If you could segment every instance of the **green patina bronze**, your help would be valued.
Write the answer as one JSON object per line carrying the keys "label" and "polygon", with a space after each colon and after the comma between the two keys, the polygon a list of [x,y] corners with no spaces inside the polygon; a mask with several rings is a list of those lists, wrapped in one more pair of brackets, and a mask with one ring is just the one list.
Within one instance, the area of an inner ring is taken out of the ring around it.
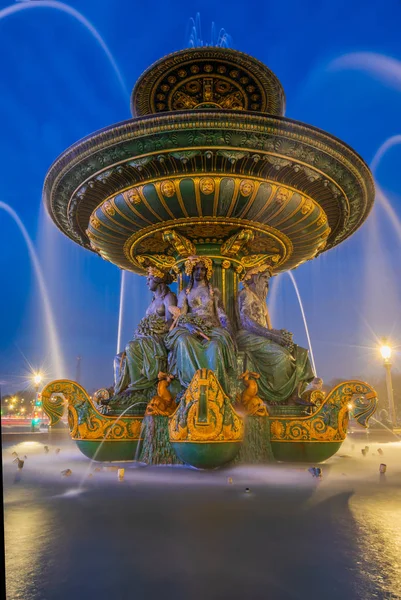
{"label": "green patina bronze", "polygon": [[85,456],[92,460],[100,462],[111,462],[134,461],[137,454],[138,441],[124,441],[116,443],[113,441],[99,441],[75,440],[78,448]]}
{"label": "green patina bronze", "polygon": [[171,444],[180,460],[184,463],[199,469],[212,469],[223,466],[229,463],[233,460],[240,450],[241,442],[206,443],[174,442]]}
{"label": "green patina bronze", "polygon": [[[114,389],[97,391],[92,399],[77,383],[63,380],[49,384],[44,390],[44,408],[54,427],[68,403],[70,431],[83,454],[98,461],[139,459],[148,464],[173,464],[180,461],[200,468],[213,468],[230,462],[321,461],[335,453],[345,438],[349,412],[365,427],[378,402],[373,388],[362,382],[346,382],[324,395],[310,365],[307,349],[298,347],[288,331],[274,329],[265,304],[271,276],[297,267],[342,242],[361,226],[373,205],[374,187],[371,173],[363,160],[343,142],[318,129],[284,117],[285,96],[279,80],[264,64],[236,50],[206,47],[177,52],[156,62],[138,80],[131,98],[133,118],[90,135],[65,151],[52,165],[45,180],[43,196],[48,212],[59,229],[74,241],[121,268],[145,275],[153,299],[132,337],[114,360]],[[177,280],[177,294],[168,286]]]}

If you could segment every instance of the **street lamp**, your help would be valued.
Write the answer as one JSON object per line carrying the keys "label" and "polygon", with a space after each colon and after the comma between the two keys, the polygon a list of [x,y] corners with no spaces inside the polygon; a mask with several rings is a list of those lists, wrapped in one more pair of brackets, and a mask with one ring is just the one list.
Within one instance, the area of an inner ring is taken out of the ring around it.
{"label": "street lamp", "polygon": [[[39,388],[41,383],[43,379],[43,374],[39,372],[35,372],[37,373],[34,373],[32,379],[35,389],[36,393],[35,402],[35,406],[37,406],[41,405],[41,403],[39,399]],[[42,410],[42,417],[41,417],[43,420],[43,407]]]}
{"label": "street lamp", "polygon": [[36,390],[38,390],[41,382],[43,378],[42,374],[39,372],[38,372],[33,375],[33,382],[35,386]]}
{"label": "street lamp", "polygon": [[396,417],[393,391],[391,371],[391,358],[392,350],[391,346],[387,343],[387,338],[382,338],[381,342],[380,351],[382,357],[384,362],[384,366],[386,373],[386,382],[388,402],[389,406],[390,418],[393,426],[397,425],[396,424]]}

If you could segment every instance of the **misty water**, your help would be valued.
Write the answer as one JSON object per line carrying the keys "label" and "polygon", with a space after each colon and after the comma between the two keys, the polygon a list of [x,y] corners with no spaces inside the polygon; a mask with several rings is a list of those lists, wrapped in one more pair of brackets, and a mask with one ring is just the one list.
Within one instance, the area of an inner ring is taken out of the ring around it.
{"label": "misty water", "polygon": [[[351,434],[336,456],[321,464],[323,475],[321,479],[312,477],[306,464],[234,467],[208,472],[180,467],[146,467],[137,463],[102,464],[88,461],[65,435],[49,441],[13,441],[9,435],[3,454],[3,461],[8,597],[27,600],[84,597],[95,593],[97,598],[154,598],[157,594],[178,598],[266,598],[266,589],[274,599],[325,598],[401,598],[401,486],[401,442],[373,442],[371,436]],[[22,471],[13,462],[13,452],[27,456]],[[118,480],[118,467],[125,468],[124,480]],[[380,463],[387,464],[386,474],[379,474]],[[68,478],[60,473],[67,469],[73,472]],[[366,457],[360,450],[369,445]],[[49,445],[49,454],[44,453],[44,444]]]}

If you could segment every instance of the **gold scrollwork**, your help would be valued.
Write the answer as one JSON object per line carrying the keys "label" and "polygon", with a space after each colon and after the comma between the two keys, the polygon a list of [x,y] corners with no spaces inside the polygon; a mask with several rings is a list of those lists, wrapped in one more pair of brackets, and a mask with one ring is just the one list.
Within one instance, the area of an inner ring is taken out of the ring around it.
{"label": "gold scrollwork", "polygon": [[210,279],[212,275],[213,271],[213,262],[211,258],[204,256],[200,256],[194,255],[196,256],[190,256],[185,262],[185,275],[191,276],[195,267],[199,263],[203,263],[207,271],[207,278]]}
{"label": "gold scrollwork", "polygon": [[[271,440],[278,442],[295,442],[299,441],[312,442],[336,442],[343,441],[346,436],[350,410],[349,405],[353,406],[353,398],[358,397],[355,401],[357,417],[361,416],[361,424],[366,426],[366,422],[376,409],[377,401],[377,395],[371,386],[363,382],[352,380],[341,383],[331,390],[326,396],[320,391],[316,390],[311,396],[319,405],[316,411],[312,415],[304,417],[285,417],[270,419]],[[365,405],[360,416],[359,409],[362,403],[359,398],[365,398]]]}
{"label": "gold scrollwork", "polygon": [[158,254],[150,255],[142,254],[144,255],[136,255],[134,258],[140,268],[146,270],[150,268],[156,269],[162,274],[157,276],[163,277],[165,273],[169,273],[172,269],[176,274],[175,264],[176,262],[173,257],[162,254]]}
{"label": "gold scrollwork", "polygon": [[244,422],[234,410],[229,400],[225,395],[213,371],[206,369],[201,369],[196,372],[179,406],[169,421],[169,433],[171,441],[205,442],[242,441],[244,434]]}
{"label": "gold scrollwork", "polygon": [[255,232],[250,229],[241,229],[241,230],[229,238],[226,242],[222,244],[221,249],[223,255],[233,256],[237,256],[240,251],[251,241],[255,238]]}
{"label": "gold scrollwork", "polygon": [[49,416],[52,427],[60,420],[64,412],[65,403],[68,403],[68,419],[71,438],[76,440],[117,441],[130,441],[140,439],[142,417],[120,417],[106,416],[99,412],[82,386],[72,380],[55,380],[46,385],[41,392],[44,412]]}
{"label": "gold scrollwork", "polygon": [[254,274],[261,273],[268,270],[272,274],[275,266],[280,260],[280,255],[276,254],[271,255],[265,254],[259,254],[255,255],[244,256],[241,260],[241,264],[243,265],[245,273],[244,275],[247,280]]}
{"label": "gold scrollwork", "polygon": [[194,244],[189,240],[175,231],[171,229],[163,232],[162,236],[164,241],[170,244],[179,255],[183,257],[191,255],[196,254],[196,248]]}

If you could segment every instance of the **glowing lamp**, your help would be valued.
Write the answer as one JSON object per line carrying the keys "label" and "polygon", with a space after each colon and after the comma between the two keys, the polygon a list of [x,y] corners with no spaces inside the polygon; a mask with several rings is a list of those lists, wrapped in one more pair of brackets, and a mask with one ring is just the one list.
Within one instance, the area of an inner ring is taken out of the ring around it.
{"label": "glowing lamp", "polygon": [[33,381],[36,386],[39,386],[43,378],[42,374],[38,372],[39,373],[35,373],[33,377]]}
{"label": "glowing lamp", "polygon": [[380,347],[380,351],[383,359],[385,360],[389,360],[391,356],[392,352],[392,350],[390,346],[386,345],[383,345]]}

